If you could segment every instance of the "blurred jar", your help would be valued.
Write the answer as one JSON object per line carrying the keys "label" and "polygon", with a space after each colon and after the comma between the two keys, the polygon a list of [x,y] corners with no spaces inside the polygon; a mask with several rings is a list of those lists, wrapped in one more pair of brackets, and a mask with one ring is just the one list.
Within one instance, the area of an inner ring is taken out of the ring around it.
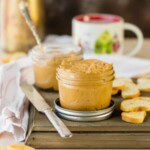
{"label": "blurred jar", "polygon": [[[36,43],[31,31],[28,26],[26,22],[19,9],[19,2],[22,0],[1,0],[1,11],[0,15],[1,21],[1,30],[0,35],[1,41],[1,45],[4,50],[8,52],[24,51],[26,52],[32,47],[36,44]],[[44,11],[43,0],[26,0],[28,4],[29,11],[33,22],[42,40],[44,37]]]}
{"label": "blurred jar", "polygon": [[56,45],[52,44],[50,45],[44,45],[43,50],[44,48],[44,52],[40,50],[41,49],[37,46],[32,50],[33,68],[34,68],[35,84],[36,86],[42,89],[52,89],[56,91],[58,91],[58,83],[56,79],[56,71],[57,67],[61,64],[63,60],[72,61],[81,60],[82,58],[82,53],[81,49],[75,46],[71,45]]}

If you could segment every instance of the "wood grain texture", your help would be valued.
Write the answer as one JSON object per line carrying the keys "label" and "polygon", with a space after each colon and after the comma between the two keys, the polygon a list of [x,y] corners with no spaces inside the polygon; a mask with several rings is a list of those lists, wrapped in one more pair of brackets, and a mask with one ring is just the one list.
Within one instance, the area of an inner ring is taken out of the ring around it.
{"label": "wood grain texture", "polygon": [[[135,57],[147,59],[150,59],[150,49],[149,51],[150,43],[150,38],[145,38],[144,41],[143,45],[139,53],[138,54],[137,53]],[[125,39],[124,47],[125,53],[126,54],[127,53],[135,47],[137,40],[134,38],[130,38],[132,39],[129,38]]]}
{"label": "wood grain texture", "polygon": [[[60,149],[71,148],[107,148],[136,148],[150,148],[150,115],[149,113],[147,117],[143,124],[133,124],[127,123],[121,120],[119,107],[122,100],[118,94],[117,96],[113,97],[113,101],[114,99],[117,105],[114,113],[112,117],[107,120],[103,121],[95,122],[75,122],[64,120],[63,119],[64,122],[67,126],[73,133],[73,137],[70,139],[61,139],[54,128],[53,127],[48,121],[46,117],[42,114],[38,112],[35,112],[33,119],[33,127],[32,132],[27,141],[26,144],[37,148],[49,148],[51,149],[56,148]],[[53,100],[57,98],[58,97],[58,93],[50,92],[40,92],[43,96],[52,107],[53,105]],[[142,93],[143,96],[149,96],[150,94],[146,93]]]}
{"label": "wood grain texture", "polygon": [[[79,122],[75,122],[64,120],[63,120],[64,122],[68,127],[71,131],[109,131],[150,131],[150,119],[148,116],[143,124],[133,124],[127,123],[121,120],[120,115],[121,111],[120,113],[119,107],[120,103],[122,100],[119,95],[115,97],[113,97],[113,98],[116,104],[116,108],[114,113],[112,117],[110,119],[102,121],[96,122],[83,122],[85,123]],[[55,130],[44,115],[38,112],[36,112],[34,120],[34,124],[33,131],[55,131]],[[48,93],[42,92],[42,95],[45,97],[52,107],[53,104],[53,100],[59,95],[56,93]],[[144,93],[141,95],[150,95],[145,93]]]}
{"label": "wood grain texture", "polygon": [[99,149],[120,148],[129,148],[138,149],[142,148],[142,149],[150,147],[150,133],[121,133],[123,134],[117,133],[74,133],[74,136],[70,139],[64,139],[60,138],[58,134],[51,132],[45,132],[37,133],[35,132],[30,136],[29,141],[27,144],[36,148],[43,148],[52,149],[56,148],[61,149],[83,149],[81,148],[88,149],[94,149],[99,148]]}

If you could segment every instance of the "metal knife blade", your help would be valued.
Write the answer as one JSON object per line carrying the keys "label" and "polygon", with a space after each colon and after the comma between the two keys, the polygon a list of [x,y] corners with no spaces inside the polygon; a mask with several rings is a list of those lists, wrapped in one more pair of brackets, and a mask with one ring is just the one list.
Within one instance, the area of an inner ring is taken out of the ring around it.
{"label": "metal knife blade", "polygon": [[72,133],[70,131],[61,120],[61,118],[60,120],[54,112],[53,112],[51,107],[46,103],[44,99],[34,87],[34,86],[28,84],[24,82],[22,82],[20,86],[21,86],[22,89],[26,96],[35,107],[38,111],[45,113],[45,114],[49,120],[58,132],[62,138],[70,138],[72,137]]}
{"label": "metal knife blade", "polygon": [[47,109],[48,109],[52,108],[46,103],[44,99],[34,87],[33,85],[30,85],[24,82],[22,82],[20,86],[21,86],[22,89],[26,96],[29,100],[34,106],[38,111],[42,112]]}

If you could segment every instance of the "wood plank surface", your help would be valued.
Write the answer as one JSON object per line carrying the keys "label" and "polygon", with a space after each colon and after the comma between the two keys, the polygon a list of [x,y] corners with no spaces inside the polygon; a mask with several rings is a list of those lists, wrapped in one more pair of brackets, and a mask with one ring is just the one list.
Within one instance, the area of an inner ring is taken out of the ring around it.
{"label": "wood plank surface", "polygon": [[[107,120],[96,122],[75,122],[71,121],[63,120],[64,122],[68,127],[71,131],[86,131],[90,132],[97,131],[103,131],[101,132],[108,131],[113,131],[111,132],[118,131],[136,131],[134,132],[150,131],[150,115],[149,113],[143,124],[133,124],[122,121],[120,115],[121,112],[119,108],[120,102],[122,101],[122,97],[121,99],[119,94],[118,96],[113,97],[114,102],[115,100],[116,106],[115,111],[112,117]],[[55,130],[51,124],[43,114],[36,111],[34,118],[34,122],[33,131],[55,131]],[[56,93],[50,92],[41,92],[42,96],[49,102],[52,107],[53,105],[53,100],[57,98],[58,96],[59,95],[55,92]],[[150,95],[149,93],[143,93],[141,94],[146,96]]]}
{"label": "wood plank surface", "polygon": [[[131,148],[135,149],[140,148],[144,149],[146,148],[150,148],[150,115],[149,113],[147,117],[143,124],[133,124],[122,121],[120,117],[120,112],[119,107],[120,103],[122,100],[119,95],[112,98],[115,100],[117,107],[116,105],[115,111],[112,117],[107,120],[96,122],[75,122],[64,120],[63,120],[68,127],[73,133],[73,137],[70,139],[64,139],[60,138],[60,137],[56,131],[44,115],[35,111],[34,115],[33,116],[33,111],[32,109],[32,114],[33,120],[31,121],[32,123],[32,132],[29,136],[26,142],[26,144],[34,147],[40,149],[72,149],[72,148],[76,149],[80,148],[80,149],[84,148],[93,149],[99,148],[99,149],[120,148],[118,149],[127,148]],[[54,92],[41,92],[42,96],[46,99],[48,103],[52,106],[53,102],[54,99],[58,97],[58,93]],[[149,96],[150,94],[148,93],[142,93],[142,96]]]}
{"label": "wood plank surface", "polygon": [[87,149],[98,149],[96,148],[102,149],[106,149],[113,148],[117,149],[120,148],[125,149],[129,148],[138,149],[142,148],[143,149],[150,148],[150,133],[121,133],[123,134],[114,133],[74,133],[73,137],[70,139],[64,139],[60,138],[58,134],[51,132],[44,132],[38,133],[34,132],[30,137],[29,141],[27,144],[36,148],[62,149]]}
{"label": "wood plank surface", "polygon": [[[142,48],[141,49],[138,54],[135,55],[135,57],[141,58],[150,59],[150,38],[145,38],[143,44]],[[126,53],[134,48],[136,44],[136,39],[134,38],[126,38],[124,45],[124,47],[125,53]]]}

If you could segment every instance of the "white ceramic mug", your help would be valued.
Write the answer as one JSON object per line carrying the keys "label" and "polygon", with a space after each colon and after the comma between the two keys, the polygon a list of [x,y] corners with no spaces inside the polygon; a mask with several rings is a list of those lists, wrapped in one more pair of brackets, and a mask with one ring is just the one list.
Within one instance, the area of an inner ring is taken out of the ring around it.
{"label": "white ceramic mug", "polygon": [[135,33],[135,34],[137,38],[137,43],[134,49],[130,51],[127,55],[132,56],[133,56],[139,52],[142,46],[143,42],[143,35],[141,31],[138,27],[134,25],[129,23],[125,23],[123,18],[119,16],[108,14],[83,14],[85,15],[80,15],[73,18],[72,23],[72,32],[73,40],[74,44],[75,44],[82,47],[83,51],[94,51],[95,53],[104,54],[123,54],[124,48],[124,30],[129,30]]}

